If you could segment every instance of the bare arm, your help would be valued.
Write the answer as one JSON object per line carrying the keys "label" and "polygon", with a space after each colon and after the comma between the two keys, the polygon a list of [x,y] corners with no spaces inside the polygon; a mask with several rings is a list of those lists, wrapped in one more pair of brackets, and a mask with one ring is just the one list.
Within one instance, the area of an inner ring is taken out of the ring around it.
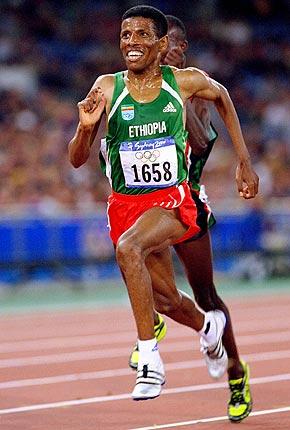
{"label": "bare arm", "polygon": [[196,156],[201,156],[207,148],[209,141],[209,133],[210,121],[209,110],[204,101],[196,98],[192,101],[187,100],[186,105],[186,129],[188,132],[188,141],[192,151]]}
{"label": "bare arm", "polygon": [[197,69],[188,69],[176,71],[176,77],[184,98],[188,98],[193,95],[203,99],[213,101],[229,133],[233,145],[238,158],[238,166],[236,172],[236,180],[239,193],[245,198],[253,198],[257,193],[259,180],[251,165],[250,156],[243,137],[238,117],[232,101],[226,88]]}
{"label": "bare arm", "polygon": [[[188,141],[192,151],[197,156],[201,156],[207,148],[209,141],[208,135],[209,119],[209,111],[204,101],[199,99],[195,99],[186,101],[186,129],[188,132]],[[183,50],[180,46],[176,46],[169,50],[163,61],[165,64],[182,69],[185,67],[186,58]],[[208,126],[205,120],[206,115],[207,113],[208,121]]]}
{"label": "bare arm", "polygon": [[112,77],[109,75],[97,79],[93,87],[84,100],[78,103],[79,115],[79,122],[74,136],[68,145],[69,157],[71,163],[75,168],[79,167],[85,163],[89,156],[91,147],[97,134],[101,121],[102,114],[105,112],[105,109],[109,104],[112,91]]}
{"label": "bare arm", "polygon": [[69,144],[68,151],[69,149],[69,157],[71,164],[75,167],[79,167],[87,161],[90,153],[90,149],[96,135],[98,128],[101,116],[105,106],[105,99],[101,89],[97,89],[91,91],[84,100],[78,103],[79,115],[79,123],[75,134]]}

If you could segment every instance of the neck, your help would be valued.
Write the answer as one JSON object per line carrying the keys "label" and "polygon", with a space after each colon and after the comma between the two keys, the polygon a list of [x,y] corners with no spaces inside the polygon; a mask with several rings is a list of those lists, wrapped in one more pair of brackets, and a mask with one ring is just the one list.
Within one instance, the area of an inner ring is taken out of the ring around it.
{"label": "neck", "polygon": [[162,75],[160,65],[149,68],[148,68],[139,72],[128,70],[127,77],[127,79],[128,83],[136,88],[150,88],[155,87],[157,82],[160,82],[160,79]]}

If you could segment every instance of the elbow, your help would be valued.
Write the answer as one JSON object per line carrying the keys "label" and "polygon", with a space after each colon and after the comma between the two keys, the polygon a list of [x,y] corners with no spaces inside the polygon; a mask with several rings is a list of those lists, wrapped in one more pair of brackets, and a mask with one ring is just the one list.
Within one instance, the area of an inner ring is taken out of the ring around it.
{"label": "elbow", "polygon": [[78,168],[84,164],[86,160],[81,159],[74,154],[71,154],[70,152],[69,156],[69,160],[72,165],[74,168]]}
{"label": "elbow", "polygon": [[68,159],[70,160],[70,162],[74,168],[78,168],[83,164],[85,163],[78,161],[80,160],[76,160],[72,158]]}

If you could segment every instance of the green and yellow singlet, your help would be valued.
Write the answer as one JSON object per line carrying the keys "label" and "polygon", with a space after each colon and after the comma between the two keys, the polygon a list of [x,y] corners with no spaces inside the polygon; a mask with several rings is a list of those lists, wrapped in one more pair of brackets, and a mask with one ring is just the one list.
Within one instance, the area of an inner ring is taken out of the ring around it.
{"label": "green and yellow singlet", "polygon": [[114,90],[110,112],[108,116],[108,130],[106,138],[102,140],[102,152],[106,165],[101,161],[101,166],[110,180],[113,191],[124,194],[140,194],[149,193],[164,188],[179,184],[187,178],[188,173],[185,156],[185,148],[187,135],[183,123],[183,104],[173,72],[169,66],[161,66],[162,74],[162,84],[160,92],[157,98],[151,102],[145,103],[139,103],[132,98],[125,84],[123,72],[116,73]]}

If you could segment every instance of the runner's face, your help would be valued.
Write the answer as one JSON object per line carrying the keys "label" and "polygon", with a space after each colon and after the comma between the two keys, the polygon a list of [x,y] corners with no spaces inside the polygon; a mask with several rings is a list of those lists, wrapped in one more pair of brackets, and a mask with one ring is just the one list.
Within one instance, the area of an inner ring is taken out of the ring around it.
{"label": "runner's face", "polygon": [[120,48],[126,63],[128,70],[137,71],[142,71],[155,62],[158,63],[160,48],[161,50],[160,41],[163,39],[158,39],[153,21],[149,18],[137,17],[133,17],[126,19],[122,22],[120,38]]}
{"label": "runner's face", "polygon": [[186,40],[183,39],[180,31],[178,27],[171,26],[168,30],[168,50],[162,58],[162,63],[172,65],[176,67],[182,67],[182,63],[184,62],[184,54],[187,49],[188,44]]}
{"label": "runner's face", "polygon": [[178,47],[183,50],[183,40],[181,39],[179,30],[175,27],[172,27],[168,29],[169,45],[168,49],[170,52],[170,50],[175,48]]}

